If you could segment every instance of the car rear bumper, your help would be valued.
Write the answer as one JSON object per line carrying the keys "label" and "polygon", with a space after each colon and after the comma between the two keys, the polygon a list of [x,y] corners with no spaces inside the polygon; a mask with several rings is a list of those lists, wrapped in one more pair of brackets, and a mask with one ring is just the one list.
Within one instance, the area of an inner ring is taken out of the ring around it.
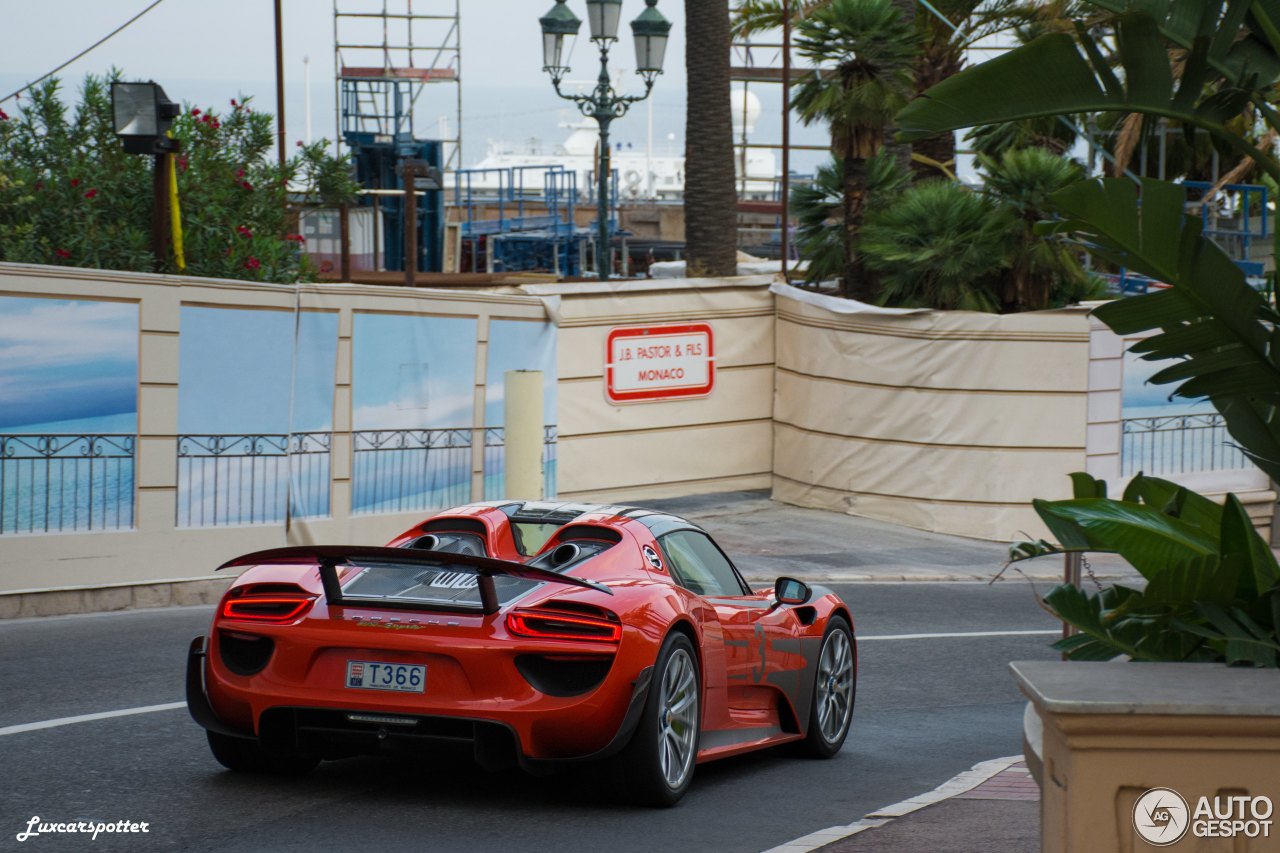
{"label": "car rear bumper", "polygon": [[[308,751],[327,757],[375,753],[426,746],[471,743],[478,764],[495,769],[515,763],[531,771],[562,763],[603,759],[623,749],[634,732],[647,699],[653,667],[645,667],[630,681],[628,697],[618,723],[602,734],[599,702],[552,699],[543,707],[531,707],[527,702],[507,708],[501,700],[489,701],[486,712],[477,714],[475,707],[446,712],[412,707],[403,696],[373,696],[358,704],[344,695],[319,697],[302,690],[279,691],[271,694],[221,681],[210,664],[207,638],[195,637],[189,648],[186,678],[187,705],[192,718],[205,729],[226,736],[256,740],[294,751]],[[216,709],[217,704],[247,708],[253,727],[238,725]],[[583,734],[577,744],[572,743],[574,731]],[[610,687],[616,693],[622,684]]]}

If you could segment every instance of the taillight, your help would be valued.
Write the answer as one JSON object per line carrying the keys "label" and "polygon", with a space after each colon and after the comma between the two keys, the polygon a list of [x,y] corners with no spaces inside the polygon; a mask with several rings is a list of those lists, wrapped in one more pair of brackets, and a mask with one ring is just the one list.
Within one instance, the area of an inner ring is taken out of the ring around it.
{"label": "taillight", "polygon": [[301,615],[315,600],[314,596],[302,595],[253,595],[225,600],[221,615],[225,618],[249,621],[282,623],[290,621]]}
{"label": "taillight", "polygon": [[506,621],[507,631],[519,636],[544,639],[591,641],[616,643],[620,641],[622,634],[621,624],[616,618],[598,617],[575,614],[568,614],[547,610],[517,610],[508,614]]}

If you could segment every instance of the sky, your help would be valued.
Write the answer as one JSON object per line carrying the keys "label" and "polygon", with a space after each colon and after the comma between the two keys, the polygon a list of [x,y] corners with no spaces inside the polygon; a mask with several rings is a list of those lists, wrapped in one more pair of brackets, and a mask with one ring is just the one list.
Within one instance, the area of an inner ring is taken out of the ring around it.
{"label": "sky", "polygon": [[[229,98],[252,94],[262,109],[275,113],[273,13],[269,0],[164,0],[160,5],[59,75],[74,89],[86,72],[102,73],[114,65],[124,70],[127,79],[155,79],[173,100],[225,107]],[[557,124],[573,117],[556,98],[541,68],[541,37],[537,19],[553,5],[552,0],[461,0],[462,73],[464,106],[464,159],[468,164],[482,158],[489,139],[521,143],[530,136],[557,140],[566,133]],[[0,98],[66,60],[147,6],[150,0],[45,0],[37,4],[4,0],[4,50],[0,52]],[[290,141],[305,137],[306,93],[303,58],[309,57],[313,138],[334,137],[334,40],[332,4],[329,0],[283,0],[287,127]],[[667,73],[660,79],[654,95],[656,137],[665,142],[669,132],[684,140],[683,0],[662,0],[658,8],[676,24],[668,51]],[[418,123],[436,129],[433,116],[452,112],[453,86],[427,87]],[[646,114],[642,108],[616,125],[620,139],[644,140]],[[636,88],[633,48],[628,38],[615,49],[616,67],[625,69],[628,92]],[[586,62],[586,39],[575,47],[575,78],[594,72]],[[414,0],[414,10],[452,9],[453,0]],[[623,25],[644,8],[643,0],[625,0]],[[372,0],[341,0],[345,8],[382,8]],[[573,0],[578,16],[586,18],[582,0]],[[392,8],[403,6],[404,0],[389,0]]]}
{"label": "sky", "polygon": [[[156,80],[174,101],[225,110],[229,99],[251,95],[261,109],[275,113],[274,22],[270,0],[163,0],[158,7],[59,74],[69,89],[77,89],[86,72],[103,73],[115,65],[131,80]],[[569,134],[563,125],[581,119],[569,103],[557,99],[541,67],[541,37],[537,19],[552,7],[554,0],[460,0],[463,95],[463,164],[471,166],[484,157],[491,142],[521,145],[531,138],[558,143]],[[43,0],[37,3],[0,0],[4,23],[4,49],[0,51],[0,98],[57,66],[146,7],[151,0]],[[283,0],[287,135],[290,142],[307,137],[306,106],[310,100],[312,138],[334,138],[334,23],[331,0]],[[684,0],[659,0],[658,9],[674,23],[664,70],[652,94],[655,153],[683,152],[685,131]],[[627,23],[644,9],[643,0],[623,0],[623,40],[613,49],[611,68],[621,72],[625,93],[640,91]],[[453,86],[427,86],[419,105],[419,136],[438,136],[439,116],[454,117]],[[776,143],[780,138],[779,114],[782,94],[777,86],[755,86],[752,90],[764,100],[765,117],[752,140]],[[647,139],[648,102],[613,124],[614,140],[641,147]],[[571,81],[593,79],[597,71],[592,46],[584,37],[573,47]],[[823,132],[792,125],[795,144],[823,144]],[[415,11],[452,10],[454,0],[414,0]],[[381,8],[381,0],[340,0],[343,9]],[[572,8],[587,24],[584,0],[569,0]],[[797,154],[802,169],[809,170],[817,155]],[[390,10],[403,7],[405,0],[388,0]],[[304,84],[306,66],[310,69],[310,97]],[[0,105],[12,113],[12,100]]]}

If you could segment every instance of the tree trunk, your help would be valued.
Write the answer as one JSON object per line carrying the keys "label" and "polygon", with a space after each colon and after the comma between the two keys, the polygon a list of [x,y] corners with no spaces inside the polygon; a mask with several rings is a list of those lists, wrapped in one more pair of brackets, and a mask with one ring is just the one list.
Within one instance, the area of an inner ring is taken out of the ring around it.
{"label": "tree trunk", "polygon": [[865,302],[871,302],[875,295],[875,286],[863,264],[857,241],[865,216],[867,177],[867,159],[846,156],[844,163],[843,213],[845,233],[844,247],[845,257],[842,291],[843,296]]}
{"label": "tree trunk", "polygon": [[[913,170],[913,161],[912,156],[914,148],[912,143],[898,142],[895,137],[898,128],[891,123],[885,128],[884,145],[891,153],[899,169],[905,172]],[[892,5],[896,7],[904,21],[911,22],[915,20],[917,14],[916,5],[919,0],[893,0]]]}
{"label": "tree trunk", "polygon": [[[920,94],[963,69],[963,55],[958,53],[949,41],[940,41],[924,45],[917,64],[915,93]],[[947,167],[954,175],[956,151],[955,133],[948,131],[916,141],[913,145],[915,152]],[[922,162],[912,164],[917,176],[924,178],[945,176],[934,167]]]}
{"label": "tree trunk", "polygon": [[684,200],[687,268],[689,276],[730,276],[736,273],[737,225],[735,173],[730,95],[730,21],[728,0],[685,0],[686,36],[687,101]]}

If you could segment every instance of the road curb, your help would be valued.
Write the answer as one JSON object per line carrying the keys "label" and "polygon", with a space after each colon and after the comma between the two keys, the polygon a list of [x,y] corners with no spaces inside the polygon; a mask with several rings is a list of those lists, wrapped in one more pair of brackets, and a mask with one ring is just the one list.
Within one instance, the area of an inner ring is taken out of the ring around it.
{"label": "road curb", "polygon": [[891,821],[923,808],[972,790],[1023,759],[1022,754],[980,762],[967,771],[962,772],[933,790],[871,812],[859,820],[844,826],[836,826],[817,831],[769,849],[763,853],[809,853],[827,845],[867,830],[883,826]]}

